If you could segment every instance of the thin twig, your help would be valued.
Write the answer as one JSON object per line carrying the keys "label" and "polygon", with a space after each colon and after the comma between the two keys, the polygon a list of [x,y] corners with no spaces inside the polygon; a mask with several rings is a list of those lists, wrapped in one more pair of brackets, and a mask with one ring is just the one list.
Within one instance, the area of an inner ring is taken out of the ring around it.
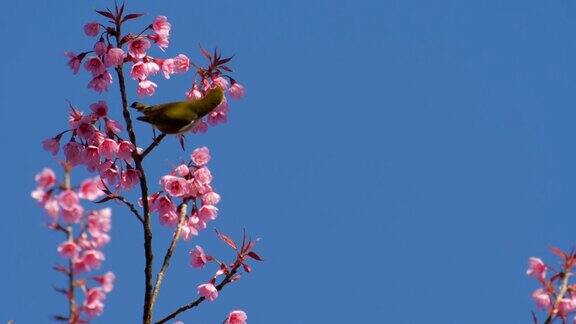
{"label": "thin twig", "polygon": [[154,138],[153,142],[140,154],[140,158],[143,160],[155,147],[159,145],[161,141],[165,138],[166,134],[164,133],[162,133]]}
{"label": "thin twig", "polygon": [[560,288],[553,306],[549,313],[549,314],[544,323],[545,324],[550,324],[558,312],[558,308],[567,291],[568,288],[569,278],[571,274],[568,268],[563,274],[562,282]]}
{"label": "thin twig", "polygon": [[138,219],[142,224],[144,221],[142,217],[138,211],[135,207],[135,205],[127,200],[125,197],[114,194],[115,195],[110,196],[110,198],[117,200],[125,204],[132,212]]}
{"label": "thin twig", "polygon": [[[161,324],[165,323],[169,320],[175,318],[179,314],[183,312],[198,306],[206,299],[202,296],[193,301],[180,307],[173,312],[161,319],[155,322],[155,324]],[[229,273],[225,277],[216,287],[217,290],[220,291],[228,284],[230,283],[237,272],[242,263],[237,260]]]}
{"label": "thin twig", "polygon": [[183,202],[179,207],[179,220],[177,226],[173,235],[172,240],[167,250],[160,270],[157,275],[155,284],[153,289],[151,302],[153,306],[154,305],[158,296],[161,285],[167,269],[170,263],[170,260],[176,247],[179,238],[181,233],[182,226],[186,218],[187,209],[187,205]]}

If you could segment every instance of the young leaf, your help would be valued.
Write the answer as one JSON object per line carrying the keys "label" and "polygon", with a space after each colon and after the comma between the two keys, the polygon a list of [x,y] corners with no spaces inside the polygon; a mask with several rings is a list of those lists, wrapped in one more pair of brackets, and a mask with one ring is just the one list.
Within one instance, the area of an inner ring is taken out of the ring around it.
{"label": "young leaf", "polygon": [[250,251],[247,255],[252,258],[258,261],[263,261],[263,259],[256,253],[252,251]]}
{"label": "young leaf", "polygon": [[125,16],[122,20],[122,22],[124,22],[128,20],[137,18],[142,16],[144,14],[129,14]]}
{"label": "young leaf", "polygon": [[115,19],[114,15],[110,12],[96,10],[96,12],[103,16],[111,19]]}
{"label": "young leaf", "polygon": [[232,248],[232,249],[237,250],[237,247],[235,243],[232,239],[225,235],[220,233],[216,230],[216,232],[220,239],[223,241]]}

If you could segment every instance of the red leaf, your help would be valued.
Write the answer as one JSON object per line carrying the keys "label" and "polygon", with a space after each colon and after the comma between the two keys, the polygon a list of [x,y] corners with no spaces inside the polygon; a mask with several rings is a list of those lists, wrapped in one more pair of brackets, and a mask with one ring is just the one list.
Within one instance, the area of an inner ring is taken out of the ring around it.
{"label": "red leaf", "polygon": [[233,60],[231,59],[235,56],[232,56],[224,59],[222,59],[218,61],[218,65],[222,65],[225,64],[231,60]]}
{"label": "red leaf", "polygon": [[224,65],[220,66],[219,67],[219,68],[224,70],[228,72],[233,72],[233,70],[228,67]]}
{"label": "red leaf", "polygon": [[96,12],[103,16],[111,19],[115,19],[114,15],[110,12],[96,10]]}
{"label": "red leaf", "polygon": [[552,253],[562,258],[566,258],[566,254],[560,249],[556,247],[551,247],[550,249]]}
{"label": "red leaf", "polygon": [[250,273],[252,269],[251,268],[251,267],[245,264],[243,264],[243,266],[244,270],[248,273]]}
{"label": "red leaf", "polygon": [[125,16],[122,20],[122,22],[124,22],[131,19],[135,19],[142,16],[144,14],[139,14],[135,13],[137,14],[129,14]]}
{"label": "red leaf", "polygon": [[252,258],[258,261],[263,261],[263,259],[256,253],[252,251],[250,251],[247,255]]}
{"label": "red leaf", "polygon": [[232,239],[225,235],[220,233],[216,230],[216,232],[220,239],[230,246],[232,249],[237,250],[237,247],[235,243]]}
{"label": "red leaf", "polygon": [[210,62],[212,59],[212,57],[209,52],[208,52],[201,46],[200,45],[200,50],[203,56],[207,58]]}

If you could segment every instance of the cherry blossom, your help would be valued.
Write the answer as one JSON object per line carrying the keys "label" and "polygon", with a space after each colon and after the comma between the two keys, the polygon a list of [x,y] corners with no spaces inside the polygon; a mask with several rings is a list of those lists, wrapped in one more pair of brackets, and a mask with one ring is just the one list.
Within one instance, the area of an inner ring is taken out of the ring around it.
{"label": "cherry blossom", "polygon": [[198,293],[199,294],[203,297],[210,301],[214,301],[218,296],[218,292],[215,286],[211,283],[205,283],[207,284],[202,284],[197,287]]}

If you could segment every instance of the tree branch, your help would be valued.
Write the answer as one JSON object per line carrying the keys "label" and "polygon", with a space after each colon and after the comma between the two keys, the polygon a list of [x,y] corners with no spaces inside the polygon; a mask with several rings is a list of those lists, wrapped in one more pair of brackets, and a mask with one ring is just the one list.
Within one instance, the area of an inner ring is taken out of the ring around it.
{"label": "tree branch", "polygon": [[[136,168],[139,172],[139,178],[143,208],[143,218],[145,261],[145,293],[143,311],[143,324],[150,324],[152,320],[152,306],[151,302],[152,286],[153,259],[152,238],[153,238],[150,217],[150,211],[149,206],[147,181],[140,156],[135,150],[133,156]],[[131,142],[137,147],[136,135],[134,131],[130,114],[128,107],[128,103],[125,84],[125,80],[123,72],[123,64],[116,68],[122,102],[122,106],[123,116],[126,123],[126,128]],[[118,19],[116,22],[116,31],[115,35],[116,39],[117,47],[121,49],[121,23]]]}
{"label": "tree branch", "polygon": [[[179,314],[183,312],[198,306],[206,299],[202,296],[193,301],[180,307],[168,315],[161,319],[155,322],[155,324],[161,324],[165,323],[169,320],[175,318]],[[228,284],[232,282],[232,278],[234,277],[242,263],[237,260],[231,270],[220,283],[216,287],[217,290],[220,291]]]}
{"label": "tree branch", "polygon": [[161,141],[165,138],[166,134],[164,133],[161,134],[154,138],[153,142],[139,155],[142,161],[155,147],[159,145]]}
{"label": "tree branch", "polygon": [[160,270],[157,275],[155,284],[153,289],[151,302],[153,306],[154,305],[158,296],[161,285],[166,271],[170,263],[170,260],[176,247],[179,237],[181,233],[182,226],[186,218],[187,208],[186,203],[182,203],[179,207],[179,220],[177,226],[173,235],[172,240],[168,248],[164,257],[163,263]]}

